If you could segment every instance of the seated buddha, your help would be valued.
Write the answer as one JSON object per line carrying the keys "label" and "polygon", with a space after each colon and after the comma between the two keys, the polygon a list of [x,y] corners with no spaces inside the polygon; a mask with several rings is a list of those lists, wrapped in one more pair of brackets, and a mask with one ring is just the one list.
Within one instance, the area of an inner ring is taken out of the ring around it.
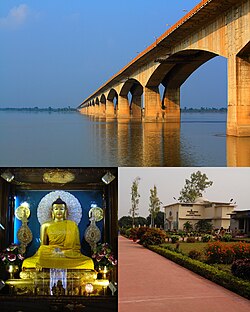
{"label": "seated buddha", "polygon": [[67,219],[67,204],[59,198],[52,203],[51,212],[52,220],[44,223],[41,225],[40,234],[41,244],[35,255],[24,260],[23,265],[23,270],[28,269],[42,268],[69,269],[94,269],[94,264],[92,259],[80,253],[80,237],[77,224],[73,221]]}

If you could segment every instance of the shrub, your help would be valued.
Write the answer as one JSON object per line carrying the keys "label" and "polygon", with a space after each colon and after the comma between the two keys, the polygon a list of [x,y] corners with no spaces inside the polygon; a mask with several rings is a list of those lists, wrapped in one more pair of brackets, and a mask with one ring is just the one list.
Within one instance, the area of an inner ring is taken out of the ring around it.
{"label": "shrub", "polygon": [[177,242],[178,240],[179,242],[179,237],[180,239],[179,235],[172,235],[170,236],[171,240],[171,241],[173,244]]}
{"label": "shrub", "polygon": [[165,230],[164,232],[163,230],[156,228],[147,228],[147,229],[144,235],[142,235],[140,242],[142,244],[145,246],[154,245],[159,245],[165,242],[166,236]]}
{"label": "shrub", "polygon": [[146,232],[149,228],[147,227],[139,227],[137,231],[137,237],[140,241],[141,238]]}
{"label": "shrub", "polygon": [[129,228],[125,230],[125,236],[129,238],[130,236],[130,234],[131,228]]}
{"label": "shrub", "polygon": [[189,243],[195,243],[196,239],[195,241],[195,237],[187,237],[187,238],[186,242]]}
{"label": "shrub", "polygon": [[210,234],[204,234],[202,237],[202,242],[208,242],[213,240],[213,236]]}
{"label": "shrub", "polygon": [[235,260],[239,259],[250,258],[250,245],[249,243],[241,242],[237,242],[237,243],[233,245],[233,249],[235,254]]}
{"label": "shrub", "polygon": [[246,243],[241,242],[234,244],[224,244],[220,242],[215,242],[213,243],[209,243],[208,246],[205,251],[206,253],[208,263],[219,263],[230,264],[235,260],[239,259],[250,258],[250,245]]}
{"label": "shrub", "polygon": [[126,233],[127,229],[125,228],[120,228],[119,231],[121,235],[126,235]]}
{"label": "shrub", "polygon": [[130,231],[130,236],[129,237],[134,240],[138,239],[137,238],[137,236],[138,228],[131,228]]}
{"label": "shrub", "polygon": [[188,254],[188,256],[192,259],[200,260],[199,259],[201,258],[201,252],[196,250],[191,250]]}
{"label": "shrub", "polygon": [[229,264],[233,262],[234,258],[234,251],[231,245],[230,246],[228,245],[223,244],[220,242],[216,242],[212,243],[209,243],[205,251],[207,258],[207,262],[210,263],[218,263]]}
{"label": "shrub", "polygon": [[239,259],[233,262],[231,269],[232,274],[240,278],[250,280],[250,258],[246,258],[248,259]]}
{"label": "shrub", "polygon": [[230,234],[225,234],[219,239],[224,242],[228,242],[232,241],[232,235]]}

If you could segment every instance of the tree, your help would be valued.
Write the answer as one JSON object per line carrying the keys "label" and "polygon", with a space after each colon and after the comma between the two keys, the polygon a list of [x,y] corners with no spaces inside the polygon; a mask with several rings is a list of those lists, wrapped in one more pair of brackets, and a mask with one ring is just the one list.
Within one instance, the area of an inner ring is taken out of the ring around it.
{"label": "tree", "polygon": [[189,232],[193,230],[193,226],[190,221],[186,221],[183,225],[183,229],[187,232]]}
{"label": "tree", "polygon": [[157,195],[157,189],[155,185],[153,189],[150,189],[150,198],[149,211],[151,215],[151,227],[154,227],[154,221],[160,209],[160,205],[162,204]]}
{"label": "tree", "polygon": [[138,214],[138,209],[140,194],[138,192],[138,187],[140,179],[140,177],[136,177],[132,184],[131,189],[131,203],[132,205],[130,210],[129,211],[130,216],[131,214],[132,220],[132,225],[134,228],[135,218]]}
{"label": "tree", "polygon": [[207,176],[199,171],[195,172],[197,173],[192,173],[190,179],[191,180],[185,179],[185,184],[183,188],[180,193],[180,197],[177,199],[181,202],[187,203],[190,202],[194,202],[197,197],[201,197],[204,190],[212,185],[214,183],[211,181],[209,181]]}
{"label": "tree", "polygon": [[[154,220],[154,225],[160,228],[164,228],[164,212],[160,211],[159,210]],[[147,218],[147,223],[148,225],[151,224],[151,219],[152,221],[151,213]]]}
{"label": "tree", "polygon": [[138,216],[140,217],[135,217],[134,223],[136,227],[141,226],[143,226],[147,225],[147,219],[143,217],[142,217]]}
{"label": "tree", "polygon": [[118,224],[120,228],[127,227],[131,227],[132,225],[132,217],[130,216],[125,216],[121,217],[118,221]]}
{"label": "tree", "polygon": [[213,227],[212,223],[209,220],[203,219],[199,220],[195,225],[195,229],[199,232],[201,232],[206,233],[211,232],[211,231]]}

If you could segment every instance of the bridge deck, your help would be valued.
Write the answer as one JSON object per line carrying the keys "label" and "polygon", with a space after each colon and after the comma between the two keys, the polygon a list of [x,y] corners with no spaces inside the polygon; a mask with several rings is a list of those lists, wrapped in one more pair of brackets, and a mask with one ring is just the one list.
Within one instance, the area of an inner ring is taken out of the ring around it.
{"label": "bridge deck", "polygon": [[159,37],[149,46],[144,50],[140,53],[130,62],[119,71],[80,104],[79,108],[80,107],[87,102],[96,95],[106,90],[108,86],[114,84],[114,80],[120,80],[124,79],[130,75],[138,66],[142,66],[147,63],[154,60],[161,50],[163,50],[166,55],[168,48],[169,50],[173,42],[177,42],[199,29],[204,25],[210,22],[220,13],[224,12],[233,5],[239,3],[239,0],[229,0],[225,1],[219,0],[203,0],[197,5],[182,18],[178,21]]}

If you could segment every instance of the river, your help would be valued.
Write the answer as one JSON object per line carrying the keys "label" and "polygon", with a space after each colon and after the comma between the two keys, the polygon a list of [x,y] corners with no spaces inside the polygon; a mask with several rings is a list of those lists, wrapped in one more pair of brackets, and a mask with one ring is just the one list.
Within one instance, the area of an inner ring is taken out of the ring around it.
{"label": "river", "polygon": [[177,167],[222,166],[250,166],[250,138],[240,138],[226,137],[226,113],[182,113],[181,124],[151,123],[142,123],[137,121],[115,120],[109,119],[105,120],[82,115],[77,112],[13,112],[0,111],[0,166],[57,167],[103,167],[142,166],[146,167],[155,166]]}

